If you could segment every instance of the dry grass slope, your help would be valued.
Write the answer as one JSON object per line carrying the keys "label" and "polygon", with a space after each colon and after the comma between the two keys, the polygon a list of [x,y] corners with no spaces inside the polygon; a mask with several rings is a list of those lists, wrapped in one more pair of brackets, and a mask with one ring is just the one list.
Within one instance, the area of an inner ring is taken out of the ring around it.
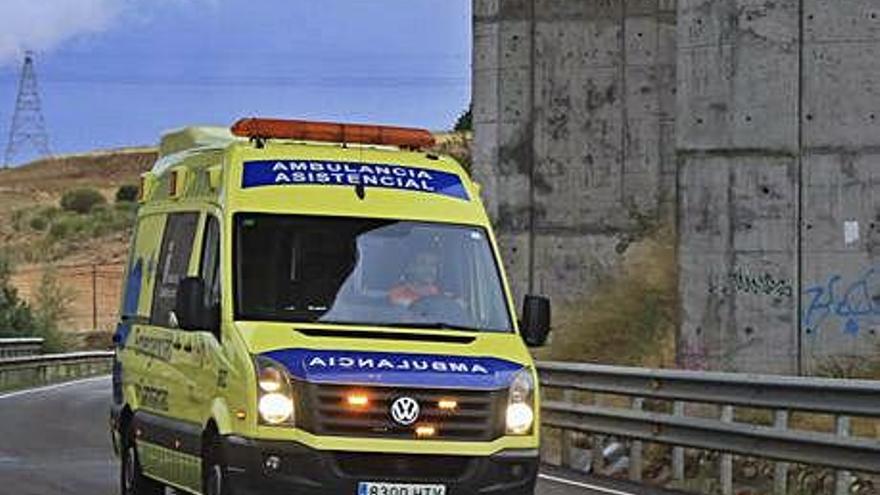
{"label": "dry grass slope", "polygon": [[136,184],[141,173],[151,168],[156,159],[156,151],[152,148],[129,148],[124,149],[63,156],[39,160],[13,169],[0,170],[0,249],[12,253],[21,262],[39,262],[41,256],[50,257],[54,262],[71,263],[105,263],[114,261],[124,252],[128,234],[125,229],[63,247],[57,252],[44,252],[46,246],[41,243],[48,236],[39,229],[22,228],[21,220],[39,210],[57,206],[60,198],[65,191],[81,187],[97,188],[111,203],[118,187],[124,184]]}
{"label": "dry grass slope", "polygon": [[579,304],[558,309],[550,344],[536,353],[538,358],[543,359],[654,367],[675,367],[675,337],[677,325],[677,278],[674,233],[671,227],[659,227],[629,247],[619,273],[606,279],[596,291]]}

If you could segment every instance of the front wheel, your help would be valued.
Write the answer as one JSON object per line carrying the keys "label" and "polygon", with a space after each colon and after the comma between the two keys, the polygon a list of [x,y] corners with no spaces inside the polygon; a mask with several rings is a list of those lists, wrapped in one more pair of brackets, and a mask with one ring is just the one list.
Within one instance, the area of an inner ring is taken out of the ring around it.
{"label": "front wheel", "polygon": [[123,446],[120,470],[121,495],[165,495],[164,486],[160,483],[144,475],[142,469],[137,452],[135,441],[133,435],[127,435],[126,441],[124,442]]}

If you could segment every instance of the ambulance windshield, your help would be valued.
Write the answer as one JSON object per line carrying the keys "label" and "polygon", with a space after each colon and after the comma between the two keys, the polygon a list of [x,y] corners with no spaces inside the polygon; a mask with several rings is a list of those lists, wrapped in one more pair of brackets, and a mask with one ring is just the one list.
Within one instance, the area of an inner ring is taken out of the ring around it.
{"label": "ambulance windshield", "polygon": [[235,218],[235,267],[236,320],[311,322],[506,332],[513,331],[498,270],[485,230],[479,227],[376,219],[254,214],[237,214]]}

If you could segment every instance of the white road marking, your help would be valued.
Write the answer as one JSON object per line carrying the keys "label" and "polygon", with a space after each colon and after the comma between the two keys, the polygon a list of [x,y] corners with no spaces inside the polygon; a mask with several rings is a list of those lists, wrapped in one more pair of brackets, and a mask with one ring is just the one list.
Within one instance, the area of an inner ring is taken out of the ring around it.
{"label": "white road marking", "polygon": [[539,478],[554,482],[578,487],[603,493],[610,495],[636,495],[631,493],[594,485],[545,474],[539,472]]}
{"label": "white road marking", "polygon": [[108,374],[103,376],[67,382],[35,388],[22,390],[5,394],[0,394],[0,400],[26,395],[50,391],[76,385],[79,385],[96,381],[105,380],[109,378]]}

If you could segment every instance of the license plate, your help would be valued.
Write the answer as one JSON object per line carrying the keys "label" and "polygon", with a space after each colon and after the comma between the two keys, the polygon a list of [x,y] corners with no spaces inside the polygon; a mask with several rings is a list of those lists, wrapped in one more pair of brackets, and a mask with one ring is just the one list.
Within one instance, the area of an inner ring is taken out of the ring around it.
{"label": "license plate", "polygon": [[411,484],[389,483],[359,482],[357,495],[446,495],[446,485],[434,484]]}

